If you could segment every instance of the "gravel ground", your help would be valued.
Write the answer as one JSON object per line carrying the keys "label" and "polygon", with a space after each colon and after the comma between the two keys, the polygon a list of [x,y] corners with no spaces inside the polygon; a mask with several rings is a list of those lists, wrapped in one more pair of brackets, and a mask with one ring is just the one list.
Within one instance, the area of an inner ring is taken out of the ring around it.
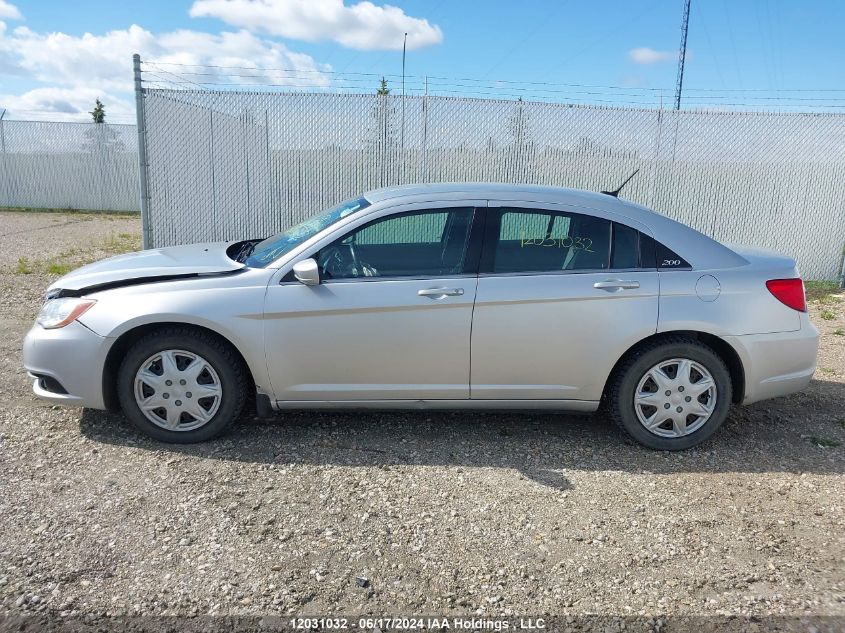
{"label": "gravel ground", "polygon": [[80,262],[104,256],[138,240],[139,220],[122,216],[0,213],[1,353],[0,412],[0,614],[105,617],[135,615],[438,614],[494,616],[520,614],[647,616],[756,616],[834,616],[825,622],[836,628],[845,624],[845,335],[845,299],[833,296],[811,305],[812,318],[823,333],[817,377],[805,393],[733,411],[724,428],[704,446],[679,454],[656,453],[634,446],[601,417],[462,413],[290,413],[269,422],[245,417],[228,437],[199,446],[166,446],[143,438],[122,417],[89,410],[55,408],[34,398],[21,367],[21,343],[50,280],[49,263]]}

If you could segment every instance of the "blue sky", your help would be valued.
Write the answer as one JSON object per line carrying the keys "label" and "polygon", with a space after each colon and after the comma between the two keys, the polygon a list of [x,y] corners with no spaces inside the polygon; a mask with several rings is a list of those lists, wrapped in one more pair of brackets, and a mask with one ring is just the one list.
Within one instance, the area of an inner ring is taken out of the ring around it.
{"label": "blue sky", "polygon": [[[467,0],[395,0],[391,3],[332,0],[152,0],[141,2],[104,2],[100,0],[0,0],[0,103],[12,118],[84,119],[96,95],[102,98],[112,121],[132,121],[130,54],[138,49],[145,59],[181,64],[296,69],[296,73],[258,73],[246,81],[256,84],[312,85],[320,89],[375,90],[376,75],[387,74],[393,88],[398,88],[402,32],[409,31],[408,89],[422,89],[422,76],[429,76],[429,92],[625,104],[670,103],[675,80],[682,0],[526,0],[522,2]],[[839,28],[845,21],[845,3],[832,0],[692,0],[684,102],[690,107],[773,106],[783,108],[845,105],[845,61]],[[206,75],[186,75],[191,66],[149,66],[152,81],[208,81],[217,85],[244,81],[217,68]]]}

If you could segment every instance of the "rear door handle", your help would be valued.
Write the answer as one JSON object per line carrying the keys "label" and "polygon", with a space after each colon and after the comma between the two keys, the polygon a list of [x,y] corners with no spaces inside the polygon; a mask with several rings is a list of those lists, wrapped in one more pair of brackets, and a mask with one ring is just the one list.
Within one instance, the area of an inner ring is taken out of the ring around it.
{"label": "rear door handle", "polygon": [[464,288],[429,288],[427,289],[422,289],[417,292],[418,296],[434,298],[436,299],[448,296],[460,296],[464,294]]}
{"label": "rear door handle", "polygon": [[597,282],[593,284],[594,288],[613,292],[624,289],[638,289],[640,285],[639,281],[628,280],[611,279],[603,281]]}

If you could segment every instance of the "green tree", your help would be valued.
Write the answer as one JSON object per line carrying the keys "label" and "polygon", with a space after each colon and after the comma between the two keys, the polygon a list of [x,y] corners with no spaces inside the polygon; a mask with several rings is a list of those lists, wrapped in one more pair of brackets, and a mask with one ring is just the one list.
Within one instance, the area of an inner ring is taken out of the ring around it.
{"label": "green tree", "polygon": [[95,107],[90,113],[92,116],[94,123],[105,123],[105,108],[101,101],[97,98],[95,102]]}
{"label": "green tree", "polygon": [[377,161],[379,175],[378,180],[378,186],[385,186],[398,183],[396,169],[396,159],[399,146],[399,132],[400,128],[398,112],[394,99],[388,97],[391,93],[386,81],[383,77],[376,93],[376,99],[371,110],[372,122],[368,144]]}

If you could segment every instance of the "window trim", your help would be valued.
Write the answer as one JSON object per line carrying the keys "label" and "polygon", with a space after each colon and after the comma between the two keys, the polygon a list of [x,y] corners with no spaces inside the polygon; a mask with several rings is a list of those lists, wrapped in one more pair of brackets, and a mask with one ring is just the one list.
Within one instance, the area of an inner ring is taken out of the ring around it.
{"label": "window trim", "polygon": [[[476,274],[469,274],[462,273],[458,274],[437,276],[423,276],[419,275],[409,276],[359,277],[355,277],[336,279],[321,279],[320,285],[326,285],[348,283],[357,283],[361,282],[365,283],[388,282],[413,281],[424,281],[434,279],[472,279],[476,278]],[[297,284],[302,285],[298,280],[283,280],[279,285]]]}

